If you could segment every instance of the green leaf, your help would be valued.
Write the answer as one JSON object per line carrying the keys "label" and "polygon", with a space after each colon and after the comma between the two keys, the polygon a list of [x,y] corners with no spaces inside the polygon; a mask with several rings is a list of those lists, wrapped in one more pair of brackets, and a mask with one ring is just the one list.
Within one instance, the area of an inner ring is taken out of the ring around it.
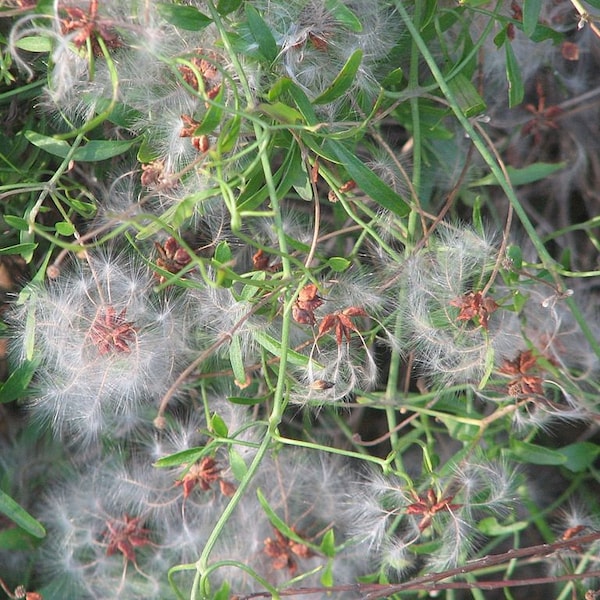
{"label": "green leaf", "polygon": [[217,436],[225,438],[228,437],[228,429],[226,424],[224,420],[215,412],[210,419],[209,429]]}
{"label": "green leaf", "polygon": [[271,524],[286,537],[303,545],[305,545],[315,549],[314,545],[309,543],[302,538],[285,523],[270,506],[260,488],[257,491],[257,495],[259,502]]}
{"label": "green leaf", "polygon": [[333,586],[334,581],[333,572],[333,560],[329,559],[326,566],[321,575],[320,580],[321,585],[325,587],[325,588]]}
{"label": "green leaf", "polygon": [[573,472],[581,472],[587,470],[595,461],[600,454],[600,446],[591,442],[577,442],[561,448],[558,452],[566,458],[565,467]]}
{"label": "green leaf", "polygon": [[271,63],[276,59],[278,53],[278,49],[276,41],[271,31],[257,10],[248,1],[245,5],[245,11],[251,35],[257,44],[261,54]]}
{"label": "green leaf", "polygon": [[525,529],[529,524],[525,521],[518,521],[508,524],[499,524],[496,517],[487,517],[478,522],[477,529],[485,535],[492,537],[511,534]]}
{"label": "green leaf", "polygon": [[197,462],[206,453],[206,449],[202,448],[195,448],[191,449],[187,449],[159,459],[153,465],[158,468],[168,468],[183,465],[188,465]]}
{"label": "green leaf", "polygon": [[334,17],[338,23],[356,33],[360,33],[363,29],[362,24],[357,16],[339,0],[325,0],[325,7]]}
{"label": "green leaf", "polygon": [[509,109],[519,105],[523,101],[524,95],[524,86],[520,69],[513,50],[511,44],[508,42],[504,44],[506,56],[506,72],[508,84],[509,98]]}
{"label": "green leaf", "polygon": [[75,228],[72,223],[62,221],[56,223],[55,226],[56,231],[61,235],[66,236],[71,236],[75,232]]}
{"label": "green leaf", "polygon": [[244,386],[247,380],[247,375],[245,371],[241,346],[240,337],[239,335],[233,335],[230,342],[229,349],[229,357],[234,376],[235,381],[237,385]]}
{"label": "green leaf", "polygon": [[227,397],[228,401],[234,404],[243,405],[254,405],[259,404],[265,402],[265,397]]}
{"label": "green leaf", "polygon": [[363,52],[360,48],[353,52],[344,65],[329,87],[316,98],[313,100],[313,104],[324,104],[332,102],[342,96],[352,85],[362,60]]}
{"label": "green leaf", "polygon": [[317,117],[313,107],[309,99],[301,88],[289,80],[290,81],[289,88],[289,94],[294,101],[298,109],[303,116],[306,123],[310,125],[314,125],[318,123]]}
{"label": "green leaf", "polygon": [[266,97],[269,102],[274,102],[280,98],[287,90],[289,90],[292,83],[291,79],[286,77],[282,77],[277,80],[271,87],[268,92]]}
{"label": "green leaf", "polygon": [[237,451],[232,445],[229,449],[229,460],[233,475],[237,481],[242,481],[247,472],[247,466],[241,455]]}
{"label": "green leaf", "polygon": [[16,47],[22,50],[29,52],[45,53],[52,51],[52,42],[50,38],[42,35],[37,36],[27,36],[19,39],[15,44]]}
{"label": "green leaf", "polygon": [[524,0],[523,5],[523,31],[527,37],[531,37],[535,30],[538,22],[543,0]]}
{"label": "green leaf", "polygon": [[272,103],[262,103],[257,106],[257,110],[277,121],[286,124],[294,124],[299,121],[303,121],[303,118],[299,111],[281,102],[276,102]]}
{"label": "green leaf", "polygon": [[232,252],[230,246],[227,241],[223,241],[218,243],[215,249],[214,254],[214,258],[218,263],[223,264],[229,264],[232,260]]}
{"label": "green leaf", "polygon": [[25,136],[28,141],[37,147],[53,155],[65,158],[69,155],[72,160],[83,162],[93,162],[107,159],[122,154],[128,150],[139,141],[138,139],[126,140],[91,140],[86,144],[77,148],[72,153],[72,147],[64,140],[58,140],[52,137],[46,136],[30,130],[25,132]]}
{"label": "green leaf", "polygon": [[506,254],[510,261],[512,261],[513,267],[517,270],[521,270],[522,266],[522,262],[523,260],[521,248],[519,246],[511,244],[507,249]]}
{"label": "green leaf", "polygon": [[482,113],[486,109],[486,104],[470,80],[463,73],[459,73],[447,82],[449,87],[456,99],[464,115],[468,117],[472,117]]}
{"label": "green leaf", "polygon": [[[517,168],[507,165],[506,170],[509,176],[510,181],[513,186],[523,185],[540,181],[565,168],[566,162],[552,163],[538,162],[522,168]],[[471,187],[494,185],[498,185],[498,181],[494,174],[490,174],[482,178],[471,183]]]}
{"label": "green leaf", "polygon": [[0,403],[10,402],[22,398],[29,385],[37,366],[37,361],[25,361],[11,373],[7,380],[0,386]]}
{"label": "green leaf", "polygon": [[334,272],[339,273],[346,271],[351,264],[351,261],[345,258],[341,257],[332,257],[327,260],[328,265]]}
{"label": "green leaf", "polygon": [[214,99],[215,104],[211,104],[202,118],[200,125],[195,129],[194,134],[196,136],[212,133],[220,123],[223,115],[223,107],[221,104],[223,100],[225,86],[221,85],[217,94]]}
{"label": "green leaf", "polygon": [[20,231],[29,231],[29,224],[27,220],[23,218],[12,215],[4,215],[3,218],[6,223],[10,226]]}
{"label": "green leaf", "polygon": [[22,243],[3,248],[0,248],[0,255],[9,255],[22,254],[31,252],[37,248],[38,244],[36,243]]}
{"label": "green leaf", "polygon": [[[273,355],[279,357],[281,356],[281,343],[271,336],[261,331],[254,332],[255,341],[259,343],[264,348]],[[289,363],[302,366],[307,366],[309,361],[308,357],[297,352],[291,349],[287,349],[287,359]]]}
{"label": "green leaf", "polygon": [[8,495],[0,490],[0,511],[16,524],[28,533],[37,538],[43,538],[46,534],[44,527]]}
{"label": "green leaf", "polygon": [[179,28],[190,31],[199,31],[205,28],[212,23],[212,19],[202,13],[196,8],[192,6],[182,5],[167,3],[159,3],[156,5],[159,13],[166,21]]}
{"label": "green leaf", "polygon": [[359,159],[353,153],[340,143],[335,140],[328,139],[325,144],[325,147],[330,149],[337,157],[340,162],[346,169],[349,175],[356,183],[360,189],[382,207],[396,215],[401,217],[405,216],[410,212],[410,208],[400,196],[388,186]]}
{"label": "green leaf", "polygon": [[335,537],[333,529],[329,529],[323,537],[320,547],[321,552],[328,557],[335,557]]}
{"label": "green leaf", "polygon": [[237,142],[239,136],[241,125],[241,118],[239,115],[235,115],[230,119],[224,122],[221,129],[217,143],[217,149],[220,154],[223,154],[231,151]]}
{"label": "green leaf", "polygon": [[241,6],[243,0],[219,0],[216,7],[217,12],[222,16],[224,16],[232,12]]}
{"label": "green leaf", "polygon": [[229,583],[224,582],[221,586],[215,593],[212,600],[228,600],[231,598],[230,591],[230,587]]}
{"label": "green leaf", "polygon": [[531,443],[513,439],[510,448],[506,451],[510,458],[519,462],[530,464],[545,465],[564,465],[567,461],[567,457],[559,451]]}

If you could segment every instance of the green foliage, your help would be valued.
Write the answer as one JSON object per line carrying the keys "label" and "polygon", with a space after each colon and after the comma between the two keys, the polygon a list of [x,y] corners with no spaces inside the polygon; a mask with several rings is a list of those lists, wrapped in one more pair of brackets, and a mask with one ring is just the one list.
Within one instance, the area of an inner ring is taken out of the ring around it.
{"label": "green foliage", "polygon": [[[44,598],[91,597],[215,599],[301,593],[303,588],[321,588],[328,597],[352,588],[371,598],[423,593],[479,599],[490,584],[514,599],[522,560],[563,600],[588,591],[579,580],[593,580],[599,541],[597,434],[600,346],[595,302],[599,261],[595,112],[599,1],[462,2],[210,0],[200,3],[135,3],[117,9],[110,3],[10,3],[0,11],[0,105],[5,133],[0,140],[0,289],[3,295],[1,372],[0,510],[11,523],[0,526],[0,564],[15,559],[14,572],[0,574],[1,588],[43,592]],[[39,431],[53,432],[53,450],[39,452]],[[537,549],[540,534],[550,546]]]}

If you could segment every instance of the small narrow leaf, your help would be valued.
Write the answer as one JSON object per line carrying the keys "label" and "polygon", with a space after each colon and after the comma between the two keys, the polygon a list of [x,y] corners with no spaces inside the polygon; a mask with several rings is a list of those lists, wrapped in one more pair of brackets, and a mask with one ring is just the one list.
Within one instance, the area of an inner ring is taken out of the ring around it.
{"label": "small narrow leaf", "polygon": [[[517,168],[510,166],[506,168],[510,181],[513,186],[518,186],[536,182],[544,179],[565,168],[566,163],[562,162],[558,163],[552,163],[538,162],[522,168]],[[498,185],[498,181],[494,174],[490,174],[482,178],[471,183],[471,187],[485,186],[490,185]]]}
{"label": "small narrow leaf", "polygon": [[49,37],[41,35],[37,35],[35,36],[26,36],[16,41],[15,46],[20,49],[29,52],[45,53],[52,51],[52,42]]}
{"label": "small narrow leaf", "polygon": [[344,4],[339,0],[325,0],[325,7],[335,18],[341,25],[356,33],[360,33],[363,29],[360,19]]}
{"label": "small narrow leaf", "polygon": [[561,448],[558,452],[566,458],[565,467],[573,472],[583,472],[593,465],[600,454],[600,446],[591,442],[577,442]]}
{"label": "small narrow leaf", "polygon": [[29,231],[29,224],[27,220],[23,218],[12,215],[4,215],[3,218],[6,223],[10,226],[20,231]]}
{"label": "small narrow leaf", "polygon": [[228,436],[228,429],[226,424],[224,420],[216,413],[214,413],[210,420],[210,430],[218,436],[225,438]]}
{"label": "small narrow leaf", "polygon": [[540,13],[542,5],[542,0],[524,0],[523,5],[523,31],[527,37],[531,37],[535,30],[538,23]]}
{"label": "small narrow leaf", "polygon": [[531,443],[518,440],[512,440],[510,449],[507,450],[508,455],[513,459],[519,462],[530,464],[543,465],[564,465],[567,461],[567,457],[559,451],[549,448]]}
{"label": "small narrow leaf", "polygon": [[237,481],[242,481],[247,472],[247,466],[241,455],[232,447],[230,447],[229,452],[229,458],[230,466],[232,470],[234,476]]}
{"label": "small narrow leaf", "polygon": [[281,102],[276,102],[272,103],[262,103],[257,106],[257,110],[281,123],[293,124],[303,120],[302,115],[295,109]]}
{"label": "small narrow leaf", "polygon": [[524,95],[524,86],[520,69],[510,42],[504,44],[506,56],[506,72],[508,84],[509,98],[509,107],[512,108],[519,105],[523,101]]}
{"label": "small narrow leaf", "polygon": [[448,86],[453,93],[463,113],[468,117],[472,117],[482,113],[485,109],[486,105],[483,99],[477,91],[475,87],[469,79],[461,73],[460,73],[448,81]]}
{"label": "small narrow leaf", "polygon": [[158,459],[154,464],[155,467],[162,468],[174,467],[176,466],[192,464],[198,461],[205,454],[206,450],[202,448],[195,448],[191,449],[187,449],[165,457]]}
{"label": "small narrow leaf", "polygon": [[325,104],[333,101],[341,97],[351,87],[353,83],[362,60],[363,52],[360,48],[353,52],[331,84],[326,90],[313,100],[313,104]]}
{"label": "small narrow leaf", "polygon": [[329,529],[323,537],[320,547],[321,552],[328,557],[335,557],[335,538],[333,529]]}
{"label": "small narrow leaf", "polygon": [[4,248],[0,248],[0,255],[8,255],[23,254],[31,252],[37,248],[38,244],[36,243],[21,243],[23,244],[18,244]]}
{"label": "small narrow leaf", "polygon": [[166,21],[179,28],[190,31],[199,31],[205,28],[212,23],[212,19],[202,13],[196,8],[192,6],[182,5],[167,3],[158,3],[157,8],[158,12]]}
{"label": "small narrow leaf", "polygon": [[353,153],[340,143],[335,140],[328,139],[325,145],[326,148],[330,148],[337,157],[340,162],[346,169],[349,175],[356,183],[360,189],[382,207],[401,217],[406,216],[410,211],[409,207],[403,199],[394,191],[388,186]]}
{"label": "small narrow leaf", "polygon": [[241,118],[239,115],[235,115],[221,126],[220,134],[217,143],[218,152],[222,154],[231,151],[237,142],[240,133],[241,123]]}
{"label": "small narrow leaf", "polygon": [[224,16],[232,12],[241,6],[243,0],[219,0],[216,9],[218,13],[222,16]]}
{"label": "small narrow leaf", "polygon": [[245,371],[241,346],[240,337],[239,335],[233,335],[230,342],[229,349],[229,354],[230,362],[233,372],[236,384],[243,386],[245,385],[247,376]]}
{"label": "small narrow leaf", "polygon": [[0,387],[0,403],[12,402],[23,397],[24,393],[27,389],[34,373],[37,365],[36,361],[24,361],[19,367],[15,369],[4,383]]}
{"label": "small narrow leaf", "polygon": [[253,7],[250,3],[246,3],[245,10],[249,28],[252,35],[262,55],[270,62],[274,61],[278,53],[278,49],[276,41],[271,31],[261,16],[257,9]]}
{"label": "small narrow leaf", "polygon": [[[255,331],[255,340],[269,352],[275,356],[280,357],[281,355],[281,343],[271,336],[261,331]],[[287,360],[292,364],[303,366],[308,366],[309,358],[293,350],[289,349],[287,351]]]}
{"label": "small narrow leaf", "polygon": [[43,538],[46,534],[44,527],[7,494],[0,490],[0,511],[21,528],[36,538]]}
{"label": "small narrow leaf", "polygon": [[60,140],[31,131],[26,131],[25,136],[28,141],[37,147],[53,155],[64,158],[70,155],[73,160],[84,162],[93,162],[103,160],[117,156],[125,152],[138,142],[138,139],[126,140],[91,140],[86,144],[77,148],[72,153],[72,148],[65,140]]}
{"label": "small narrow leaf", "polygon": [[194,134],[196,136],[212,133],[220,123],[223,115],[223,106],[221,105],[224,95],[225,86],[222,84],[214,100],[215,104],[211,104],[202,118],[200,125],[195,129]]}

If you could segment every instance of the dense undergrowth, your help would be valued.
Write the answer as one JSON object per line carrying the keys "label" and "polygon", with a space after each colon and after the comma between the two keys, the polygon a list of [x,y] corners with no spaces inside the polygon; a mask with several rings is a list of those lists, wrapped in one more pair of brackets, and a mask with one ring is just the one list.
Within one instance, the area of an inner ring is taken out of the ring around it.
{"label": "dense undergrowth", "polygon": [[598,249],[600,1],[203,0],[157,2],[8,0],[0,3],[0,171],[2,330],[5,366],[0,394],[0,585],[6,597],[32,600],[302,597],[311,598],[585,598],[600,598],[599,435]]}

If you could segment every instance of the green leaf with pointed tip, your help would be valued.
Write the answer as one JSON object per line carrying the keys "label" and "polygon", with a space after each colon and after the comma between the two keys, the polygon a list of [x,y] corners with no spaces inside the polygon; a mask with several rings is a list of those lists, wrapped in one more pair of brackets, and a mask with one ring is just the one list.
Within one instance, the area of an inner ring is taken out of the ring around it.
{"label": "green leaf with pointed tip", "polygon": [[313,100],[313,104],[324,104],[329,103],[339,98],[350,89],[354,81],[362,60],[363,52],[360,48],[353,52],[344,65],[329,87],[316,98]]}
{"label": "green leaf with pointed tip", "polygon": [[235,448],[231,446],[229,450],[229,460],[231,469],[234,476],[237,481],[242,481],[247,472],[247,466],[241,455],[239,453]]}
{"label": "green leaf with pointed tip", "polygon": [[22,398],[29,385],[37,366],[37,361],[24,361],[18,368],[14,369],[6,381],[0,385],[0,403],[11,402]]}
{"label": "green leaf with pointed tip", "polygon": [[210,430],[216,435],[224,438],[228,437],[228,429],[226,424],[224,420],[215,412],[210,419]]}
{"label": "green leaf with pointed tip", "polygon": [[0,248],[0,255],[11,255],[28,253],[34,250],[38,247],[38,243],[23,243],[10,246],[4,248]]}
{"label": "green leaf with pointed tip", "polygon": [[217,149],[220,154],[226,153],[232,150],[236,143],[239,137],[241,126],[241,117],[235,114],[232,118],[224,122],[221,129],[217,143]]}
{"label": "green leaf with pointed tip", "polygon": [[153,465],[158,468],[168,468],[183,465],[193,464],[199,460],[206,453],[206,449],[202,448],[195,448],[191,449],[187,449],[159,459]]}
{"label": "green leaf with pointed tip", "polygon": [[486,109],[486,104],[470,80],[464,74],[460,73],[447,82],[448,86],[453,93],[463,113],[468,117],[472,117],[482,113]]}
{"label": "green leaf with pointed tip", "polygon": [[202,13],[196,8],[192,6],[182,5],[167,3],[158,3],[156,6],[161,17],[171,24],[178,28],[190,31],[199,31],[205,28],[212,23],[212,19],[206,15]]}
{"label": "green leaf with pointed tip", "polygon": [[[554,163],[537,162],[522,168],[517,168],[507,165],[506,170],[512,185],[517,186],[536,182],[544,179],[565,168],[566,162]],[[498,185],[498,181],[494,174],[489,174],[484,177],[471,183],[469,187],[474,187],[492,185]]]}
{"label": "green leaf with pointed tip", "polygon": [[194,131],[194,136],[212,133],[220,123],[223,115],[223,106],[221,105],[224,94],[225,86],[222,84],[217,94],[213,100],[215,104],[211,104],[204,115],[198,127]]}
{"label": "green leaf with pointed tip", "polygon": [[539,18],[542,6],[542,0],[524,0],[522,12],[523,12],[523,31],[527,37],[531,37],[535,30],[538,23]]}
{"label": "green leaf with pointed tip", "polygon": [[345,258],[341,257],[330,257],[327,262],[328,265],[334,272],[339,273],[344,272],[351,265],[351,261]]}
{"label": "green leaf with pointed tip", "polygon": [[333,529],[329,529],[323,537],[320,547],[321,552],[328,557],[335,557],[335,537]]}
{"label": "green leaf with pointed tip", "polygon": [[240,339],[240,335],[233,335],[230,341],[229,348],[229,358],[236,384],[241,385],[245,385],[247,377],[244,366]]}
{"label": "green leaf with pointed tip", "polygon": [[44,53],[52,51],[52,42],[49,37],[41,35],[37,35],[35,36],[26,36],[21,38],[16,41],[15,46],[20,49],[29,52]]}
{"label": "green leaf with pointed tip", "polygon": [[224,16],[238,9],[241,5],[243,0],[219,0],[216,7],[217,12],[222,16]]}
{"label": "green leaf with pointed tip", "polygon": [[[264,348],[274,356],[280,357],[282,352],[281,343],[271,336],[258,330],[255,334],[255,341],[259,343]],[[302,366],[307,366],[309,361],[308,357],[298,352],[288,348],[287,353],[287,359],[289,363]]]}
{"label": "green leaf with pointed tip", "polygon": [[359,18],[346,6],[339,0],[325,0],[325,7],[334,17],[338,21],[340,25],[344,26],[352,31],[359,34],[363,29],[362,23],[361,23]]}
{"label": "green leaf with pointed tip", "polygon": [[410,208],[404,200],[393,190],[388,186],[353,153],[340,143],[335,140],[328,139],[323,147],[330,149],[347,171],[349,176],[355,181],[359,188],[379,205],[400,217],[406,216],[410,212]]}
{"label": "green leaf with pointed tip", "polygon": [[278,49],[276,41],[270,29],[265,22],[256,8],[253,7],[250,3],[246,3],[245,8],[248,25],[252,36],[257,44],[261,54],[271,63],[276,59],[278,53]]}
{"label": "green leaf with pointed tip", "polygon": [[50,154],[63,158],[69,156],[73,160],[81,162],[92,162],[104,160],[123,154],[139,141],[139,138],[128,140],[92,140],[84,145],[77,147],[72,153],[72,147],[64,140],[59,140],[52,137],[43,135],[33,131],[25,131],[25,137],[29,142]]}
{"label": "green leaf with pointed tip", "polygon": [[524,95],[524,86],[520,69],[518,64],[512,47],[510,41],[508,41],[504,44],[506,57],[506,74],[508,83],[509,99],[509,107],[512,108],[519,105],[523,101]]}
{"label": "green leaf with pointed tip", "polygon": [[525,521],[517,521],[513,523],[503,524],[499,524],[496,517],[487,517],[478,522],[477,529],[485,535],[492,537],[513,534],[526,528],[529,524]]}
{"label": "green leaf with pointed tip", "polygon": [[28,533],[37,538],[43,538],[46,534],[44,527],[7,494],[0,490],[0,511],[16,524]]}
{"label": "green leaf with pointed tip", "polygon": [[13,215],[4,215],[3,218],[6,223],[11,227],[20,231],[29,231],[29,224],[27,220],[21,217]]}
{"label": "green leaf with pointed tip", "polygon": [[583,472],[593,465],[600,454],[600,446],[591,442],[577,442],[568,445],[558,450],[559,453],[566,458],[565,467],[573,472]]}
{"label": "green leaf with pointed tip", "polygon": [[529,464],[546,465],[564,465],[567,461],[567,457],[557,450],[531,443],[513,439],[510,444],[510,448],[506,451],[509,457],[516,461]]}
{"label": "green leaf with pointed tip", "polygon": [[303,118],[299,111],[281,102],[275,102],[273,103],[262,103],[257,106],[257,110],[281,123],[294,124],[298,121],[302,121]]}

